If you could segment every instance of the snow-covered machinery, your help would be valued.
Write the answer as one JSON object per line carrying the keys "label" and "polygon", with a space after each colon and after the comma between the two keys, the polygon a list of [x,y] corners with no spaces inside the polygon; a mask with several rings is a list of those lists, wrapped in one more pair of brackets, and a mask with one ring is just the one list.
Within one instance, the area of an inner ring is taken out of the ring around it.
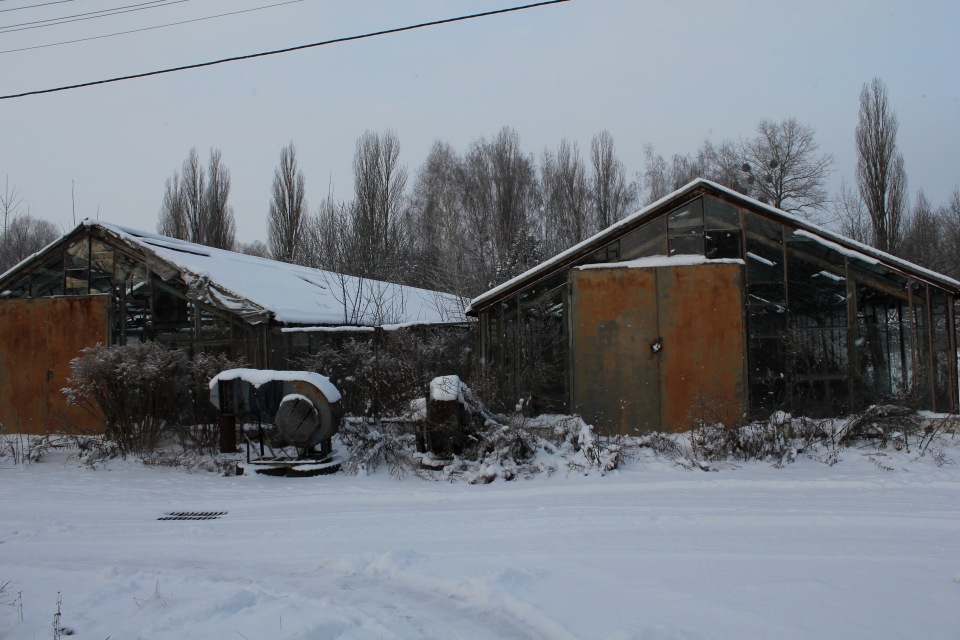
{"label": "snow-covered machinery", "polygon": [[[235,425],[237,418],[256,419],[258,426],[259,448],[247,438],[247,465],[258,472],[274,475],[317,475],[334,472],[341,467],[330,442],[339,428],[342,416],[339,392],[326,376],[304,371],[285,371],[246,369],[230,369],[220,373],[210,381],[211,401],[220,410],[222,415]],[[262,425],[264,421],[272,423],[284,441],[297,450],[296,455],[278,454],[272,446],[266,445]],[[238,474],[244,472],[242,464],[238,469]],[[251,455],[251,449],[258,451],[258,455]]]}

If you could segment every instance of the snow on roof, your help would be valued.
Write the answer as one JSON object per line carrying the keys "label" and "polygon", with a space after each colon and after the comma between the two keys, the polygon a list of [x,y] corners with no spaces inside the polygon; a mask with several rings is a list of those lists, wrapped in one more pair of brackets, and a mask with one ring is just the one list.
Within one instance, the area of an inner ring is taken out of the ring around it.
{"label": "snow on roof", "polygon": [[646,206],[592,236],[517,276],[493,288],[473,299],[465,311],[469,313],[525,281],[562,265],[588,247],[600,244],[605,240],[617,238],[620,231],[635,224],[639,220],[659,211],[665,204],[681,198],[702,186],[706,186],[731,198],[765,211],[776,217],[787,220],[800,229],[799,233],[833,248],[848,256],[873,264],[879,261],[898,267],[959,290],[960,282],[951,278],[838,234],[795,215],[766,204],[704,178],[697,178],[681,188]]}
{"label": "snow on roof", "polygon": [[679,254],[671,256],[658,256],[644,257],[626,261],[606,263],[596,263],[574,267],[579,270],[630,268],[648,268],[701,265],[712,264],[746,264],[743,260],[734,258],[716,259],[710,259],[698,254]]}
{"label": "snow on roof", "polygon": [[338,274],[215,248],[102,222],[83,221],[87,227],[98,227],[121,240],[139,247],[149,257],[159,258],[170,269],[175,270],[190,288],[192,296],[219,308],[229,310],[253,322],[263,322],[271,317],[279,323],[299,325],[349,324],[370,326],[388,323],[438,323],[463,321],[462,304],[457,297],[449,294]]}

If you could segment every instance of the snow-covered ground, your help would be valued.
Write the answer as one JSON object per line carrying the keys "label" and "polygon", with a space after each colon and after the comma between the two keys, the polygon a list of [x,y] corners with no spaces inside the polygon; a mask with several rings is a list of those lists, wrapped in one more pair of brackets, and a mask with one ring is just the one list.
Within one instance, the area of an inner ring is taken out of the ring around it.
{"label": "snow-covered ground", "polygon": [[[78,466],[66,452],[52,452],[44,462],[24,465],[0,462],[0,583],[10,581],[0,615],[0,638],[51,638],[59,593],[62,633],[92,639],[556,638],[667,639],[960,638],[960,467],[899,451],[873,462],[858,450],[846,450],[834,467],[804,457],[780,470],[762,462],[714,472],[688,471],[647,452],[607,476],[566,473],[485,485],[393,479],[383,470],[364,478],[340,474],[317,478],[229,477],[115,461],[98,471]],[[222,518],[202,521],[158,521],[174,511],[226,511]],[[945,455],[960,464],[960,445],[947,446]]]}

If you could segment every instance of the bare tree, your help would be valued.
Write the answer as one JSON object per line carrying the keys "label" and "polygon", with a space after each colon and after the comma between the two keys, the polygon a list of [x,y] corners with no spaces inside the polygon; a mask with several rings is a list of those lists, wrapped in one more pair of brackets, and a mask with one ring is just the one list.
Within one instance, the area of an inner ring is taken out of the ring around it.
{"label": "bare tree", "polygon": [[359,276],[384,279],[396,276],[403,246],[404,225],[402,220],[407,178],[406,168],[399,164],[400,143],[395,133],[389,130],[382,134],[367,131],[358,139],[353,162],[354,176],[353,236],[359,261]]}
{"label": "bare tree", "polygon": [[330,287],[334,296],[343,307],[345,324],[355,324],[367,317],[370,303],[369,287],[370,283],[360,272],[363,266],[356,249],[357,243],[354,236],[353,203],[336,202],[329,193],[314,217],[310,218],[308,237],[309,253],[315,260],[309,266],[327,270],[325,285]]}
{"label": "bare tree", "polygon": [[873,231],[869,216],[859,195],[850,185],[843,180],[839,194],[835,197],[833,205],[836,222],[842,235],[866,245],[873,245]]}
{"label": "bare tree", "polygon": [[822,210],[828,201],[827,192],[824,186],[834,158],[829,154],[820,154],[818,145],[815,140],[815,131],[811,126],[800,124],[794,117],[779,122],[762,119],[757,128],[758,134],[754,139],[744,142],[742,146],[742,169],[753,178],[752,185],[753,195],[758,199],[784,211],[808,215],[813,211]]}
{"label": "bare tree", "polygon": [[268,220],[268,243],[273,259],[285,262],[303,264],[307,261],[306,238],[307,216],[307,206],[305,200],[305,182],[303,174],[298,168],[295,147],[292,142],[281,151],[279,167],[275,170]]}
{"label": "bare tree", "polygon": [[232,207],[228,203],[231,182],[229,170],[223,165],[220,149],[211,149],[209,164],[207,174],[207,182],[203,202],[203,227],[201,243],[212,247],[230,250],[234,249],[236,234],[236,225]]}
{"label": "bare tree", "polygon": [[592,190],[576,143],[571,144],[563,138],[555,154],[548,151],[544,152],[541,164],[541,185],[545,217],[544,223],[545,227],[544,234],[548,253],[556,253],[576,244],[593,234],[597,229],[595,225],[596,218],[592,213],[594,203]]}
{"label": "bare tree", "polygon": [[205,172],[195,148],[191,150],[182,166],[182,174],[180,185],[182,193],[181,197],[184,205],[188,236],[186,239],[192,242],[201,243],[203,238],[204,198],[206,179]]}
{"label": "bare tree", "polygon": [[15,185],[11,188],[8,174],[5,178],[5,185],[4,192],[0,198],[0,215],[2,215],[3,228],[2,230],[4,238],[10,225],[17,216],[20,208],[23,202],[23,198]]}
{"label": "bare tree", "polygon": [[890,108],[886,87],[880,78],[875,78],[869,83],[864,84],[860,94],[859,120],[855,132],[856,146],[858,158],[857,175],[858,188],[872,222],[875,246],[887,252],[895,252],[900,236],[906,190],[906,177],[902,155],[897,150],[896,136],[898,128],[898,122],[895,112]]}
{"label": "bare tree", "polygon": [[55,240],[59,235],[57,228],[49,221],[33,218],[28,211],[24,214],[21,210],[24,200],[16,186],[11,186],[7,175],[3,192],[0,196],[0,216],[2,216],[2,226],[0,238],[0,273],[4,272]]}
{"label": "bare tree", "polygon": [[60,234],[54,224],[46,220],[34,218],[29,214],[19,215],[12,220],[3,235],[2,250],[0,254],[0,272],[4,272],[34,253],[39,251],[58,238]]}
{"label": "bare tree", "polygon": [[944,272],[948,269],[950,260],[949,251],[944,251],[941,243],[944,236],[945,222],[948,217],[947,208],[934,208],[922,189],[918,193],[911,215],[906,223],[899,251],[903,257],[926,268],[939,272]]}
{"label": "bare tree", "polygon": [[169,177],[166,182],[164,196],[159,215],[158,232],[163,235],[174,238],[183,239],[189,239],[189,226],[186,214],[186,206],[183,199],[184,193],[180,186],[180,175],[176,171],[173,176]]}
{"label": "bare tree", "polygon": [[702,177],[747,195],[752,193],[747,175],[743,170],[742,150],[734,143],[726,139],[717,145],[706,139],[695,155],[687,154],[675,154],[669,162],[661,155],[657,154],[651,145],[645,145],[645,169],[642,175],[643,183],[646,190],[645,202],[649,204],[682,187],[694,179]]}
{"label": "bare tree", "polygon": [[181,168],[181,173],[175,172],[166,182],[163,200],[159,213],[158,232],[164,235],[217,248],[232,250],[235,242],[236,225],[232,207],[228,203],[230,184],[230,172],[223,166],[221,152],[211,148],[209,169],[205,170],[195,149],[191,149]]}
{"label": "bare tree", "polygon": [[468,295],[466,286],[471,269],[465,244],[460,204],[461,159],[449,144],[438,140],[433,145],[415,179],[410,209],[412,226],[411,245],[414,254],[412,260],[415,271],[411,284],[436,290]]}
{"label": "bare tree", "polygon": [[593,171],[590,186],[592,194],[595,230],[602,230],[626,216],[636,204],[637,198],[636,185],[627,182],[625,168],[622,162],[616,157],[613,136],[605,130],[594,136],[591,142],[591,164]]}
{"label": "bare tree", "polygon": [[955,279],[960,279],[960,187],[955,186],[948,203],[944,208],[943,220],[944,224],[944,237],[941,241],[948,255],[948,262],[943,273]]}
{"label": "bare tree", "polygon": [[513,130],[505,126],[491,142],[482,138],[470,146],[462,163],[461,204],[472,261],[476,268],[471,289],[478,293],[501,281],[520,273],[538,262],[540,257],[539,238],[541,231],[537,226],[538,185],[535,165],[532,158],[521,151],[518,134]]}

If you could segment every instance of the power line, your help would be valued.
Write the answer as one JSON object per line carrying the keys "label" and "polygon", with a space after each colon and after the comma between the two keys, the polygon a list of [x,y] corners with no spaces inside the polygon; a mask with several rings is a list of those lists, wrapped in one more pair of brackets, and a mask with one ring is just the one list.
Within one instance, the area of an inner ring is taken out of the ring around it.
{"label": "power line", "polygon": [[73,0],[54,0],[56,1],[20,7],[11,8],[7,9],[0,9],[0,13],[35,8],[52,5],[75,1]]}
{"label": "power line", "polygon": [[140,4],[130,5],[68,16],[22,23],[0,27],[0,33],[9,33],[47,27],[100,18],[127,13],[162,7],[185,2],[190,0],[152,0]]}
{"label": "power line", "polygon": [[45,48],[77,43],[135,33],[208,20],[251,12],[301,2],[305,0],[287,0],[287,1],[269,5],[260,6],[242,10],[164,24],[84,38],[6,50],[0,50],[0,54],[10,53]]}
{"label": "power line", "polygon": [[211,61],[118,77],[53,88],[0,96],[0,100],[10,99],[57,92],[135,79],[194,69],[227,63],[292,52],[327,45],[359,40],[473,19],[514,12],[567,2],[571,0],[545,0],[545,1],[519,6],[444,19],[346,37],[339,38],[281,49],[232,57]]}

